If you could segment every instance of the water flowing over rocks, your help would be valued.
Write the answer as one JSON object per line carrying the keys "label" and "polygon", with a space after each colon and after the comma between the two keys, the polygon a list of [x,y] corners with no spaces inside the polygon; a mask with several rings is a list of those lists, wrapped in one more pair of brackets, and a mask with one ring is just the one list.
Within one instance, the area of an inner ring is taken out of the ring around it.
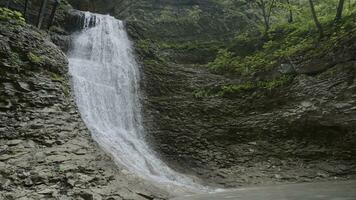
{"label": "water flowing over rocks", "polygon": [[107,15],[92,14],[87,12],[84,19],[84,30],[73,39],[74,43],[73,48],[70,53],[70,72],[73,78],[73,84],[74,92],[80,112],[87,126],[91,131],[94,138],[104,150],[110,154],[118,163],[127,167],[127,169],[138,175],[159,183],[167,185],[172,184],[171,190],[179,186],[190,188],[200,187],[189,178],[172,170],[156,156],[146,141],[145,131],[142,125],[141,112],[141,105],[139,101],[139,66],[136,62],[133,53],[131,42],[128,38],[123,22]]}
{"label": "water flowing over rocks", "polygon": [[80,117],[71,94],[67,73],[67,60],[63,52],[50,41],[48,35],[27,25],[21,26],[0,22],[0,53],[1,57],[0,64],[1,68],[0,99],[0,199],[8,200],[57,199],[113,200],[132,199],[144,200],[149,199],[160,199],[168,196],[168,194],[137,178],[122,167],[115,164],[109,156],[101,150],[91,138],[90,134]]}

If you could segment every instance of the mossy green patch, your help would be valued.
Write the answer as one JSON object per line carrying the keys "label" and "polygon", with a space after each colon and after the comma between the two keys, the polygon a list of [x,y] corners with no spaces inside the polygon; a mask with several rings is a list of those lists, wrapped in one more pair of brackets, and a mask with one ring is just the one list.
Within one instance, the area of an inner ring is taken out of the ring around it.
{"label": "mossy green patch", "polygon": [[225,49],[221,49],[223,50],[219,50],[219,51],[216,58],[213,62],[210,62],[208,66],[211,71],[219,73],[220,72],[225,72],[229,71],[229,70],[233,64],[234,60],[234,54]]}
{"label": "mossy green patch", "polygon": [[221,87],[221,91],[218,92],[219,96],[224,96],[230,94],[234,94],[239,93],[243,91],[247,91],[255,88],[255,86],[254,84],[250,82],[245,82],[247,83],[233,85],[229,85],[223,86]]}
{"label": "mossy green patch", "polygon": [[149,51],[151,51],[153,47],[152,41],[141,39],[143,40],[138,40],[135,44],[136,49],[147,55],[152,53]]}
{"label": "mossy green patch", "polygon": [[27,57],[32,64],[39,65],[42,63],[42,59],[38,56],[35,54],[31,52],[30,51],[27,55]]}
{"label": "mossy green patch", "polygon": [[5,22],[9,22],[16,25],[24,25],[26,24],[25,20],[20,12],[15,11],[5,8],[0,8],[0,21]]}
{"label": "mossy green patch", "polygon": [[242,83],[236,84],[223,85],[219,87],[214,89],[210,89],[198,90],[193,93],[194,97],[199,99],[213,97],[224,97],[231,96],[250,91],[257,90],[271,90],[288,85],[293,79],[293,77],[291,76],[281,76],[281,77],[269,80],[253,82],[254,81],[247,81]]}
{"label": "mossy green patch", "polygon": [[52,81],[59,82],[64,82],[65,78],[61,75],[56,73],[50,72],[51,78]]}
{"label": "mossy green patch", "polygon": [[157,17],[157,21],[161,23],[188,23],[196,25],[198,25],[198,23],[201,18],[203,12],[200,7],[201,6],[195,5],[190,8],[186,8],[178,12],[176,10],[169,6],[164,7],[160,12],[160,15]]}
{"label": "mossy green patch", "polygon": [[292,80],[292,76],[280,76],[282,77],[278,77],[280,78],[264,81],[262,81],[257,83],[257,87],[270,90],[286,85]]}

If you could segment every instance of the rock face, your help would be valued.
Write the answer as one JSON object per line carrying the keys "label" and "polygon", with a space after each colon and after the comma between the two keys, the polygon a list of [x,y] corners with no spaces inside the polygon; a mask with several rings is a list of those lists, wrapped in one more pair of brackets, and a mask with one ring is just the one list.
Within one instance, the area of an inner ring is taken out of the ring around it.
{"label": "rock face", "polygon": [[[355,60],[352,55],[356,53],[354,38],[346,39],[341,48],[330,50],[330,54],[315,58],[305,55],[295,59],[296,66],[289,64],[283,64],[264,74],[256,74],[254,79],[259,80],[267,76],[286,75],[293,77],[288,84],[271,90],[265,89],[258,89],[241,92],[232,96],[212,96],[196,95],[198,91],[241,82],[238,78],[227,77],[213,74],[208,71],[205,63],[213,58],[212,44],[183,49],[177,48],[177,44],[184,43],[204,44],[212,39],[220,43],[229,39],[229,34],[247,28],[248,18],[255,17],[247,9],[236,16],[221,8],[218,1],[198,1],[142,0],[132,4],[127,1],[107,1],[103,3],[93,0],[76,5],[80,8],[107,13],[126,20],[129,31],[136,44],[139,56],[143,65],[142,71],[144,77],[142,85],[145,94],[143,101],[145,105],[145,123],[148,130],[148,137],[162,157],[174,168],[182,172],[194,174],[211,183],[227,186],[235,186],[251,184],[264,184],[280,182],[298,182],[331,179],[346,179],[355,176],[356,154],[354,147],[356,143]],[[185,22],[182,13],[197,10],[204,11],[196,18],[192,17],[190,22]],[[157,43],[158,48],[142,41]],[[167,48],[162,48],[162,42],[171,45]]]}
{"label": "rock face", "polygon": [[335,66],[315,76],[301,74],[297,76],[290,85],[274,90],[262,90],[243,92],[234,97],[219,97],[197,98],[193,95],[197,87],[202,89],[226,82],[226,77],[215,76],[196,66],[177,65],[161,68],[154,66],[146,66],[147,94],[146,105],[147,117],[153,121],[146,122],[151,125],[149,131],[157,149],[172,166],[185,166],[177,169],[181,169],[187,173],[192,172],[209,181],[227,186],[281,182],[294,182],[341,178],[346,178],[355,173],[355,99],[355,60]]}
{"label": "rock face", "polygon": [[84,199],[88,200],[111,199],[151,199],[167,196],[162,191],[135,177],[122,168],[116,165],[91,139],[90,134],[79,116],[71,95],[67,71],[67,61],[63,52],[50,41],[48,35],[27,25],[18,25],[1,21],[0,26],[0,80],[0,199],[10,200],[15,199]]}
{"label": "rock face", "polygon": [[[306,55],[296,60],[296,66],[284,64],[273,69],[270,74],[287,74],[293,77],[289,84],[271,90],[261,89],[243,91],[232,96],[215,96],[195,95],[199,91],[241,81],[237,78],[227,77],[210,73],[204,64],[213,58],[210,49],[202,51],[205,47],[179,51],[171,47],[163,50],[142,42],[151,40],[176,44],[194,42],[201,43],[212,38],[222,41],[227,37],[224,33],[238,31],[246,21],[236,25],[235,18],[220,21],[223,12],[215,1],[170,1],[140,0],[133,4],[128,1],[109,1],[76,1],[79,8],[108,13],[120,18],[125,18],[132,38],[135,42],[142,63],[145,121],[149,139],[162,158],[174,168],[185,173],[193,174],[214,185],[235,187],[241,185],[283,182],[296,182],[355,178],[356,166],[356,117],[355,48],[355,38],[350,38],[339,48],[322,57],[310,58]],[[79,117],[69,92],[65,66],[66,62],[63,54],[39,33],[27,28],[9,28],[2,23],[0,38],[1,72],[1,81],[0,161],[1,195],[10,200],[29,197],[41,199],[46,198],[68,197],[74,199],[137,199],[147,197],[154,193],[164,197],[162,193],[144,183],[138,185],[138,180],[131,178],[113,164],[109,158],[95,146]],[[183,15],[200,13],[199,9],[204,12],[187,24]],[[60,27],[56,33],[61,37],[71,32]],[[256,80],[269,75],[256,73]],[[171,13],[180,16],[178,20],[172,19]],[[59,38],[59,45],[63,38]]]}

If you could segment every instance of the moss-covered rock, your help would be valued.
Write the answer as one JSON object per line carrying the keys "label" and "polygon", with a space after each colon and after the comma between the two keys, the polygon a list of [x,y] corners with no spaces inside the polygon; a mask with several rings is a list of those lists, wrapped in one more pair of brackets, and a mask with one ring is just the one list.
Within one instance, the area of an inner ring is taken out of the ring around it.
{"label": "moss-covered rock", "polygon": [[27,57],[32,64],[39,65],[42,63],[42,59],[38,56],[36,55],[31,52],[30,51],[27,55]]}

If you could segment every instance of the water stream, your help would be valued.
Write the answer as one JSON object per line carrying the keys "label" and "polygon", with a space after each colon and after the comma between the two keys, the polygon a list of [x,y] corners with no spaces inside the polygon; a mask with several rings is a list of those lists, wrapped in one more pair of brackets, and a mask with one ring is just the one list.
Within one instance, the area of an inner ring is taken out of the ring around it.
{"label": "water stream", "polygon": [[70,71],[72,78],[74,92],[77,104],[82,117],[87,126],[90,130],[94,139],[106,152],[110,154],[117,163],[124,165],[127,169],[141,177],[160,183],[170,183],[187,187],[195,187],[198,185],[190,178],[174,171],[157,157],[145,140],[145,131],[142,125],[141,112],[141,105],[139,101],[139,83],[140,79],[139,66],[135,60],[133,53],[132,46],[124,26],[123,22],[107,15],[93,14],[86,12],[83,30],[74,37],[73,47],[69,55]]}

